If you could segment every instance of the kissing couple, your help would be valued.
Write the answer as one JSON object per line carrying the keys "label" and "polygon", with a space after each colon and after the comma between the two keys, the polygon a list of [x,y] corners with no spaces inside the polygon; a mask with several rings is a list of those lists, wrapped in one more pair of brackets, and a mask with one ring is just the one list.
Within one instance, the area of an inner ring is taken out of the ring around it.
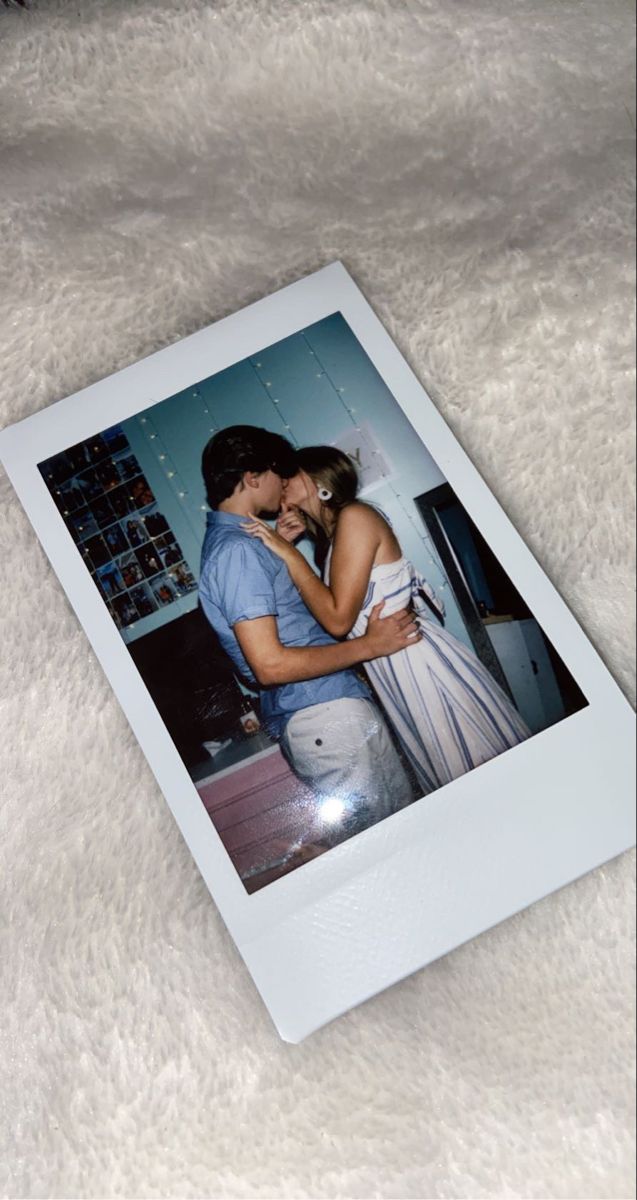
{"label": "kissing couple", "polygon": [[[203,451],[202,470],[210,509],[202,552],[199,594],[204,613],[246,684],[259,692],[264,726],[280,745],[295,774],[323,800],[338,800],[351,825],[363,828],[410,804],[416,796],[387,726],[388,721],[424,796],[531,736],[515,707],[472,651],[444,629],[444,606],[428,583],[405,555],[389,523],[379,510],[358,499],[359,479],[352,459],[335,447],[319,446],[295,450],[285,438],[256,427],[241,425],[224,429],[212,437]],[[316,571],[293,543],[303,534],[314,540]],[[275,529],[261,518],[279,514]]]}

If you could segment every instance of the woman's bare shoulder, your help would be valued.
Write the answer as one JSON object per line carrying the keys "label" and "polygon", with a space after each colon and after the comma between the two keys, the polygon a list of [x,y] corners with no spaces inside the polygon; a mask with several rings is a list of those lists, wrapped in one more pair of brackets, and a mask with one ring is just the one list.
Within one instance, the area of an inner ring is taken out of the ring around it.
{"label": "woman's bare shoulder", "polygon": [[338,522],[339,527],[359,530],[366,529],[373,529],[380,530],[388,525],[380,513],[369,505],[361,501],[354,501],[341,511]]}
{"label": "woman's bare shoulder", "polygon": [[341,511],[338,518],[335,536],[335,542],[347,555],[349,547],[368,547],[371,553],[375,553],[383,541],[387,527],[380,515],[367,505],[356,500]]}

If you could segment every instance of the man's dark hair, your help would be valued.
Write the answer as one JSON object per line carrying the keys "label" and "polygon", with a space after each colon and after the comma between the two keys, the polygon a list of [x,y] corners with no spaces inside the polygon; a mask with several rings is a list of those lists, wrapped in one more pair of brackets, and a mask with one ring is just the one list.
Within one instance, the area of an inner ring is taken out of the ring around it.
{"label": "man's dark hair", "polygon": [[237,425],[221,430],[210,439],[202,454],[202,471],[210,507],[215,510],[221,503],[232,495],[245,472],[262,472],[271,470],[282,478],[290,478],[298,472],[294,448],[284,437],[256,427],[247,425]]}

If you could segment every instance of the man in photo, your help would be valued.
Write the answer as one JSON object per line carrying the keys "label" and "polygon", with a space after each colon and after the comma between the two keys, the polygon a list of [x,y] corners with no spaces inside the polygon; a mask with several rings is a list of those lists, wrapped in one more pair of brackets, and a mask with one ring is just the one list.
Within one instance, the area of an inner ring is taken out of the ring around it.
{"label": "man in photo", "polygon": [[419,635],[411,613],[404,610],[382,620],[379,605],[362,637],[340,642],[331,637],[310,613],[285,564],[247,534],[244,526],[250,514],[276,515],[281,507],[285,481],[297,473],[295,452],[285,438],[251,426],[234,426],[219,432],[207,443],[201,463],[210,509],[202,554],[199,590],[202,609],[243,679],[260,692],[262,718],[267,729],[280,743],[295,773],[325,801],[346,827],[348,816],[360,825],[371,824],[410,803],[415,796],[380,712],[353,667],[401,651]]}

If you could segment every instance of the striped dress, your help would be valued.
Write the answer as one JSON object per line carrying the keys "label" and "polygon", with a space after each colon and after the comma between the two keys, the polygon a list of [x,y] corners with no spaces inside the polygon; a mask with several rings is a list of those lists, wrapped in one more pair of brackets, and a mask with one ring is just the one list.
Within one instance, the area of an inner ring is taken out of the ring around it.
{"label": "striped dress", "polygon": [[[411,604],[416,613],[422,639],[394,655],[365,663],[365,670],[416,774],[423,794],[429,793],[530,737],[530,732],[518,712],[487,669],[470,649],[440,626],[420,594],[422,589],[443,616],[444,606],[410,561],[403,557],[392,563],[373,567],[364,604],[349,637],[358,637],[365,632],[371,610],[384,599],[384,617]],[[326,564],[325,579],[328,584],[331,552]]]}

